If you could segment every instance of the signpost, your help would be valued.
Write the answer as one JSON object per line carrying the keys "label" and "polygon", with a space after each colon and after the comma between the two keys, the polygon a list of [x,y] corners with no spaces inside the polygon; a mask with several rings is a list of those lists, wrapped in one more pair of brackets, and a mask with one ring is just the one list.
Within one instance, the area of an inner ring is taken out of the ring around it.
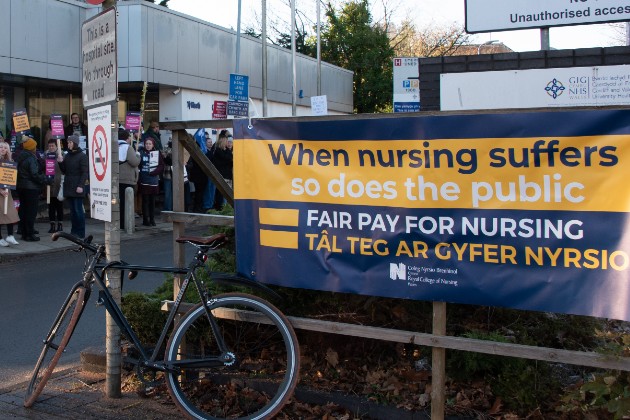
{"label": "signpost", "polygon": [[[118,178],[118,152],[117,129],[113,123],[118,120],[117,109],[118,92],[117,75],[117,66],[116,7],[110,7],[82,24],[82,81],[83,105],[88,111],[88,154],[90,165],[90,200],[92,207],[91,217],[105,221],[105,240],[106,252],[109,260],[120,260],[120,220]],[[109,314],[106,314],[106,396],[111,397],[121,397],[121,372],[120,331]],[[121,281],[119,272],[107,272],[107,285],[116,301],[121,302]],[[89,0],[91,4],[115,5],[113,1],[97,0]]]}
{"label": "signpost", "polygon": [[418,112],[420,108],[419,66],[418,58],[399,57],[393,59],[393,94],[394,112]]}
{"label": "signpost", "polygon": [[249,77],[245,75],[235,74],[230,74],[230,79],[228,100],[227,107],[227,115],[246,117],[249,115],[249,97],[248,93],[249,81]]}

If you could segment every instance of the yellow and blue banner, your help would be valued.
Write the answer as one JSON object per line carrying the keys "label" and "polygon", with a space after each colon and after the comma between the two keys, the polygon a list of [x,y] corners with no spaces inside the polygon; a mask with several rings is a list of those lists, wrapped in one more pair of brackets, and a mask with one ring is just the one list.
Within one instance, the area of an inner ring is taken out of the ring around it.
{"label": "yellow and blue banner", "polygon": [[624,110],[583,111],[367,118],[305,121],[241,120],[234,121],[234,181],[237,245],[237,271],[246,277],[282,286],[422,300],[442,301],[586,315],[630,320],[630,111]]}

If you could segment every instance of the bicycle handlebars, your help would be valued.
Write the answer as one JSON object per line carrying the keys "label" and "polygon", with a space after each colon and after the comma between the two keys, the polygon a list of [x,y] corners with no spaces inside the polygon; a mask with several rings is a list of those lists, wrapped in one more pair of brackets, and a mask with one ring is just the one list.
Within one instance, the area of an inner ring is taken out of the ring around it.
{"label": "bicycle handlebars", "polygon": [[56,241],[60,238],[66,239],[78,245],[82,248],[88,249],[92,252],[96,253],[99,249],[89,243],[92,241],[92,235],[90,235],[83,240],[77,237],[66,232],[60,231],[62,232],[56,232],[52,234],[52,241]]}

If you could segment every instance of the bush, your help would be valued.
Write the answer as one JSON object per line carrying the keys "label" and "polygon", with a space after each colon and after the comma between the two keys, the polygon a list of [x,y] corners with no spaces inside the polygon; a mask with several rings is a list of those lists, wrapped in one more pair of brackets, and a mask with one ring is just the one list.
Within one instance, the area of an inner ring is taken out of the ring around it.
{"label": "bush", "polygon": [[153,344],[157,343],[161,331],[167,319],[167,314],[160,309],[161,305],[161,300],[153,298],[147,295],[136,292],[130,292],[125,295],[122,300],[122,310],[133,329],[142,343]]}

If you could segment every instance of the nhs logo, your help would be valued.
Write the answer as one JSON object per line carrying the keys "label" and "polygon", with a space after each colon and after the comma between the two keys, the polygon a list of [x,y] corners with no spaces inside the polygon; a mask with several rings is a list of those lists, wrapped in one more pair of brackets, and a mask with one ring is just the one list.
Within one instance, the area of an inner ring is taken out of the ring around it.
{"label": "nhs logo", "polygon": [[407,268],[405,264],[401,263],[397,264],[393,263],[390,263],[390,279],[393,280],[406,280],[407,278]]}

